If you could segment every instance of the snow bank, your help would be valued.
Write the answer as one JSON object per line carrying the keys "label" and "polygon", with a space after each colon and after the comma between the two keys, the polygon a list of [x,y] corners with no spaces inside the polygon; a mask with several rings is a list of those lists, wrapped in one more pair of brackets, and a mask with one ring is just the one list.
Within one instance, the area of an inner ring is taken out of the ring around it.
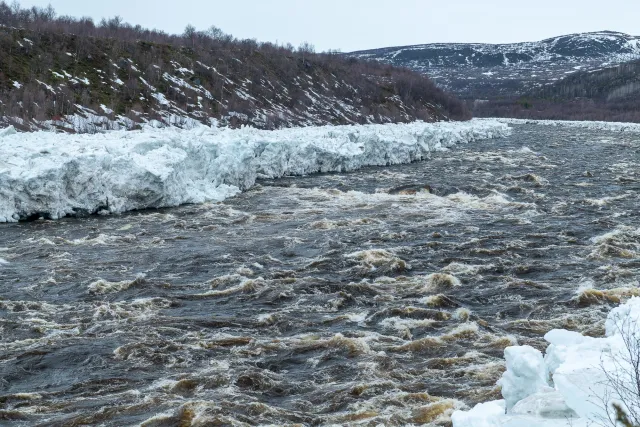
{"label": "snow bank", "polygon": [[611,122],[597,121],[574,121],[552,120],[536,120],[524,119],[502,118],[497,118],[495,119],[487,119],[489,120],[507,124],[531,124],[551,126],[559,126],[575,128],[581,128],[593,130],[615,131],[624,132],[640,132],[640,123]]}
{"label": "snow bank", "polygon": [[390,125],[334,126],[301,128],[266,131],[249,128],[235,130],[203,127],[187,130],[173,128],[157,129],[148,127],[140,131],[119,131],[90,135],[55,134],[50,132],[16,133],[11,129],[0,130],[0,222],[16,221],[36,214],[56,219],[76,213],[117,213],[136,209],[155,208],[222,200],[252,186],[258,178],[274,178],[286,175],[302,175],[317,172],[348,171],[369,165],[382,165],[406,163],[423,159],[432,151],[480,139],[506,136],[510,131],[509,126],[493,121],[473,121],[454,123],[417,123]]}
{"label": "snow bank", "polygon": [[[468,412],[458,411],[452,415],[453,427],[533,427],[542,426],[555,427],[600,425],[600,421],[607,419],[605,409],[613,403],[632,402],[637,405],[633,396],[622,397],[617,390],[636,390],[628,348],[639,350],[640,337],[632,334],[640,334],[640,298],[633,298],[625,304],[613,310],[606,321],[606,338],[585,337],[578,333],[564,330],[553,330],[544,337],[549,344],[544,358],[539,351],[527,346],[506,348],[505,355],[507,362],[507,370],[500,381],[504,400],[490,402],[478,405]],[[610,378],[616,378],[618,385],[612,384]]]}

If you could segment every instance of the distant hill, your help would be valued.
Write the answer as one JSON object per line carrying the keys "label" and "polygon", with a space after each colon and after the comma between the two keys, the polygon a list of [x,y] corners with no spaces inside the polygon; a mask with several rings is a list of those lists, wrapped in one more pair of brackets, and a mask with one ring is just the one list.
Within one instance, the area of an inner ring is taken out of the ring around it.
{"label": "distant hill", "polygon": [[473,102],[474,114],[486,117],[508,117],[540,119],[587,120],[597,120],[631,122],[640,122],[640,61],[634,61],[594,71],[574,73],[557,82],[532,91],[524,96],[499,99],[483,102]]}
{"label": "distant hill", "polygon": [[463,98],[480,99],[522,95],[581,71],[591,71],[640,58],[640,37],[609,31],[566,35],[540,41],[508,44],[444,43],[387,48],[355,52],[347,54],[353,58],[369,59],[398,66],[407,67],[430,76],[439,86]]}
{"label": "distant hill", "polygon": [[142,123],[190,127],[197,123],[216,123],[235,127],[246,124],[261,128],[335,124],[405,122],[418,119],[428,121],[469,119],[470,115],[463,103],[438,88],[425,75],[383,64],[357,60],[333,53],[316,54],[308,44],[297,49],[249,40],[237,40],[215,28],[203,33],[189,26],[183,35],[176,36],[127,24],[117,17],[96,24],[90,19],[58,18],[52,8],[18,9],[0,1],[0,124],[12,124],[23,130],[47,128],[78,132],[90,132],[105,129],[135,128]]}
{"label": "distant hill", "polygon": [[590,72],[579,72],[572,74],[557,82],[534,91],[531,95],[537,97],[564,100],[578,98],[587,98],[607,102],[622,100],[631,97],[637,97],[640,93],[640,61],[634,61]]}

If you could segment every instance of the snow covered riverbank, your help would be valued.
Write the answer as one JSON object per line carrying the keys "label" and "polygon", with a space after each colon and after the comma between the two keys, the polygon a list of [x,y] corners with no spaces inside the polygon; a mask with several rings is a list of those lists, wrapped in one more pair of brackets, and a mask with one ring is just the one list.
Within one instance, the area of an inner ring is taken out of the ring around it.
{"label": "snow covered riverbank", "polygon": [[264,131],[248,128],[234,130],[203,127],[187,130],[172,128],[85,135],[54,134],[49,132],[17,133],[11,128],[0,130],[0,222],[12,222],[39,214],[55,219],[78,213],[119,213],[131,210],[175,206],[183,204],[222,200],[252,186],[258,178],[273,178],[289,175],[302,175],[317,172],[350,171],[365,166],[408,163],[426,158],[429,152],[480,139],[502,137],[511,133],[508,125],[490,120],[470,122],[348,126],[328,126]]}
{"label": "snow covered riverbank", "polygon": [[507,124],[532,124],[548,126],[560,126],[572,128],[579,128],[595,130],[615,131],[624,132],[640,132],[640,123],[611,122],[599,121],[574,121],[552,120],[534,120],[524,119],[502,118],[498,118],[494,119],[485,119],[491,121],[496,121]]}
{"label": "snow covered riverbank", "polygon": [[509,347],[505,350],[507,370],[499,382],[504,399],[478,405],[469,412],[457,411],[452,415],[453,427],[582,427],[602,425],[612,425],[609,421],[609,413],[615,421],[612,403],[618,403],[628,412],[638,414],[640,407],[637,398],[640,386],[636,380],[637,369],[634,365],[640,356],[640,298],[632,298],[629,302],[613,310],[606,319],[606,338],[594,338],[563,330],[553,330],[544,337],[549,343],[545,357],[537,350],[529,346]]}

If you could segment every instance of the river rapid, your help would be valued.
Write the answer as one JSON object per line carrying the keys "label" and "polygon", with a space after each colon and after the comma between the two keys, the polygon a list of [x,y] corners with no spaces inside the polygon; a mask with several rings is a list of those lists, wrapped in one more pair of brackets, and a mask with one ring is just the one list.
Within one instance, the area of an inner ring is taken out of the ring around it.
{"label": "river rapid", "polygon": [[451,411],[500,397],[495,383],[504,370],[503,348],[518,343],[544,349],[543,335],[553,328],[565,328],[600,337],[609,308],[639,292],[640,262],[640,133],[515,124],[512,136],[459,146],[416,164],[361,169],[357,172],[264,180],[250,190],[224,202],[126,214],[0,224],[0,425],[33,426],[154,426],[360,425],[365,426],[449,425]]}

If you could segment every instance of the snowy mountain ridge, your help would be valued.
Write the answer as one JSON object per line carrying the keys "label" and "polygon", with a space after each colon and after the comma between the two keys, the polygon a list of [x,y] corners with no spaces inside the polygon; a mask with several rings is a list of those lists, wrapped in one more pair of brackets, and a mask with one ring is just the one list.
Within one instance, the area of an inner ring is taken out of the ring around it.
{"label": "snowy mountain ridge", "polygon": [[568,61],[578,61],[582,59],[603,59],[611,62],[622,61],[634,56],[640,57],[640,37],[611,31],[596,32],[565,35],[534,42],[526,42],[503,44],[469,43],[438,43],[398,47],[392,47],[373,50],[354,52],[352,56],[393,61],[397,65],[410,65],[418,67],[432,68],[454,66],[474,66],[479,67],[502,66],[512,66],[528,62],[533,63],[538,62],[563,60]]}
{"label": "snowy mountain ridge", "polygon": [[442,87],[464,97],[476,97],[519,94],[540,86],[557,81],[574,72],[596,70],[610,65],[640,58],[640,37],[612,31],[595,32],[564,35],[534,42],[501,44],[465,43],[439,43],[386,48],[354,52],[347,55],[363,59],[369,59],[406,67],[429,75]]}

